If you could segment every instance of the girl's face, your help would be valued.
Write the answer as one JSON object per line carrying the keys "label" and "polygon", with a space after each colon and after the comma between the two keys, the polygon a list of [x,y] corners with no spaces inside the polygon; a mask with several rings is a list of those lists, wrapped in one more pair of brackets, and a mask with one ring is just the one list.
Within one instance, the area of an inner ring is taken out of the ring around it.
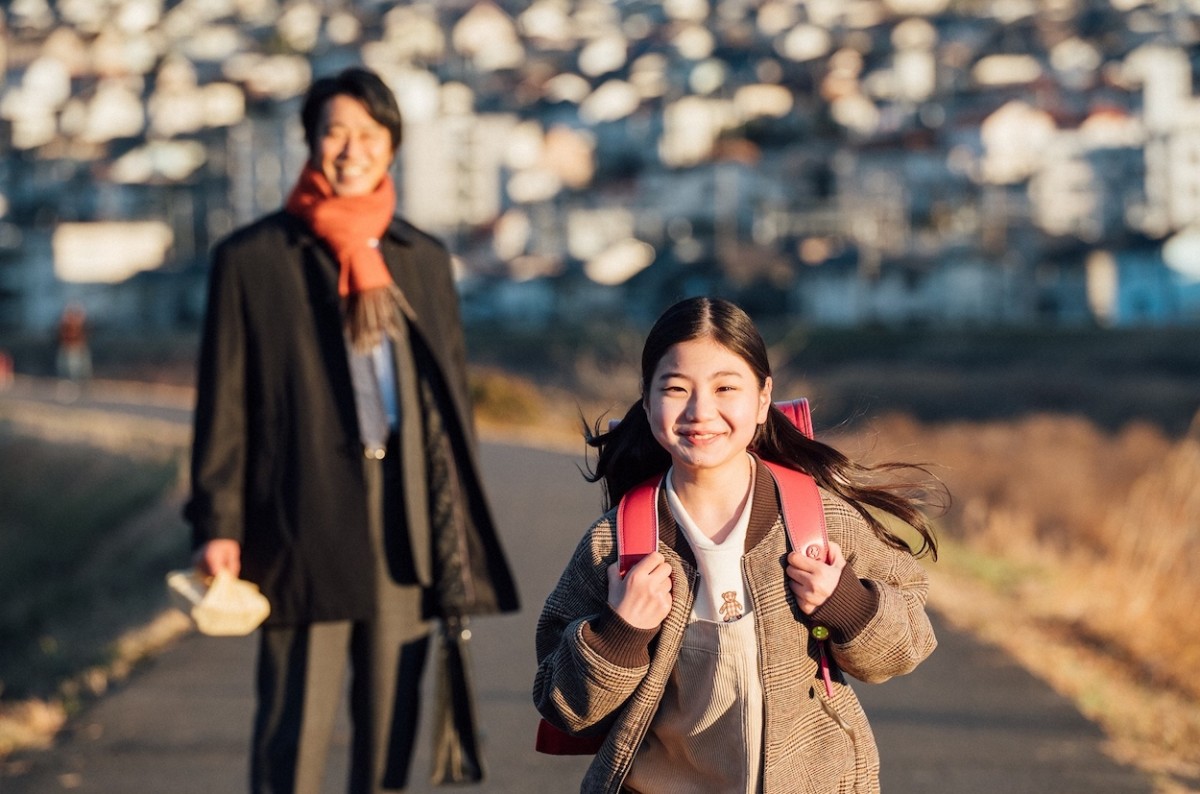
{"label": "girl's face", "polygon": [[658,363],[644,399],[644,406],[654,437],[670,453],[676,468],[716,470],[726,465],[745,466],[741,459],[754,436],[758,425],[766,421],[770,405],[772,383],[769,377],[761,388],[753,371],[741,357],[711,339],[695,339],[672,346]]}

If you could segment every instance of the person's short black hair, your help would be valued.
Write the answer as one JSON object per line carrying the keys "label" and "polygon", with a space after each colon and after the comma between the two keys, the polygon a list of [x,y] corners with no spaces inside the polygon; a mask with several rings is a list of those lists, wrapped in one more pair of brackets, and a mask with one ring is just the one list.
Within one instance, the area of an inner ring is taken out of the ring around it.
{"label": "person's short black hair", "polygon": [[362,67],[350,67],[333,76],[316,80],[307,91],[301,113],[305,137],[310,153],[316,150],[322,111],[329,100],[338,95],[349,96],[361,102],[371,117],[389,131],[394,151],[400,146],[402,135],[402,117],[394,94],[378,75]]}

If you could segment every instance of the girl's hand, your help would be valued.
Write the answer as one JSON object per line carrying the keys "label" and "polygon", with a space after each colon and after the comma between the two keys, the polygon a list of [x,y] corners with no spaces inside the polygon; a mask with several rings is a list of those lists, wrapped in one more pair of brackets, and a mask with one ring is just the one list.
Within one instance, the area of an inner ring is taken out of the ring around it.
{"label": "girl's hand", "polygon": [[658,627],[668,614],[672,603],[671,590],[671,569],[662,554],[656,551],[643,558],[630,569],[623,580],[620,575],[618,564],[614,563],[608,567],[608,602],[619,616],[633,627],[640,629],[653,629]]}
{"label": "girl's hand", "polygon": [[815,610],[827,601],[839,582],[846,561],[838,544],[831,541],[829,545],[832,559],[829,563],[811,559],[799,552],[794,551],[788,554],[786,569],[788,584],[802,612],[810,616]]}

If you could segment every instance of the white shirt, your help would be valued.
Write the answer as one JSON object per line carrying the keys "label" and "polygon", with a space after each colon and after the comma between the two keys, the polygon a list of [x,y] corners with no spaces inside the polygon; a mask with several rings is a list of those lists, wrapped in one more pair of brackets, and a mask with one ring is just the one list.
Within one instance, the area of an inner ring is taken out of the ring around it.
{"label": "white shirt", "polygon": [[[742,572],[741,563],[753,499],[748,498],[732,530],[721,543],[715,543],[702,532],[687,512],[674,489],[671,469],[664,480],[668,505],[679,527],[695,556],[700,576],[693,612],[696,618],[713,622],[731,622],[750,614],[752,610]],[[754,492],[754,468],[751,464],[751,478],[749,494]]]}

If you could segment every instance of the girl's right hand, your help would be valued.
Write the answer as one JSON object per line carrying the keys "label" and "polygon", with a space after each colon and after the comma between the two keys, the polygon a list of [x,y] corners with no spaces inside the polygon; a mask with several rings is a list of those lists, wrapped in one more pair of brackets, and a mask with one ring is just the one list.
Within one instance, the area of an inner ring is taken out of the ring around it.
{"label": "girl's right hand", "polygon": [[672,602],[671,591],[671,568],[661,553],[656,551],[650,554],[631,567],[624,579],[620,576],[618,563],[614,563],[608,567],[608,603],[621,618],[637,629],[656,629],[669,613]]}

